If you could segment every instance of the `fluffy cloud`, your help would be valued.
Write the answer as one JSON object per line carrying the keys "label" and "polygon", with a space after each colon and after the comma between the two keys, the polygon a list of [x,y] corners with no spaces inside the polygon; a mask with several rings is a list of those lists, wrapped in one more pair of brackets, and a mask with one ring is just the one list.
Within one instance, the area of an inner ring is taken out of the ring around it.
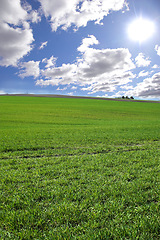
{"label": "fluffy cloud", "polygon": [[160,67],[156,64],[151,67],[154,69],[158,68]]}
{"label": "fluffy cloud", "polygon": [[84,38],[82,41],[82,43],[78,48],[77,50],[80,52],[85,52],[88,48],[88,47],[92,45],[97,44],[99,43],[97,39],[94,37],[96,36],[90,35],[89,34],[88,38]]}
{"label": "fluffy cloud", "polygon": [[16,66],[19,59],[20,59],[24,56],[31,51],[32,48],[31,43],[34,41],[32,31],[33,30],[29,29],[14,28],[10,27],[7,23],[1,23],[0,28],[0,36],[1,34],[0,43],[0,54],[1,58],[0,61],[0,65],[5,66],[10,66],[8,65]]}
{"label": "fluffy cloud", "polygon": [[147,78],[142,81],[143,82],[138,83],[136,87],[131,91],[130,90],[127,94],[131,96],[131,95],[139,97],[150,98],[159,98],[160,94],[160,72],[155,74],[150,78]]}
{"label": "fluffy cloud", "polygon": [[122,70],[121,74],[119,73],[117,73],[113,75],[108,75],[108,74],[104,77],[97,79],[97,81],[93,82],[93,83],[86,87],[82,88],[83,91],[88,91],[88,94],[90,94],[98,92],[111,92],[115,91],[118,86],[124,85],[130,82],[132,82],[132,79],[136,76],[132,74],[133,73],[129,71],[127,72],[123,72]]}
{"label": "fluffy cloud", "polygon": [[155,49],[157,53],[157,55],[159,55],[160,57],[160,46],[156,45],[155,48]]}
{"label": "fluffy cloud", "polygon": [[67,76],[71,77],[69,76],[73,76],[74,72],[75,72],[76,66],[75,64],[62,64],[62,66],[60,67],[49,68],[45,70],[42,70],[42,75],[43,75],[48,78],[61,78],[62,80],[63,76],[65,79]]}
{"label": "fluffy cloud", "polygon": [[23,8],[27,13],[26,19],[29,20],[34,23],[37,23],[41,21],[41,15],[40,11],[34,10],[32,10],[32,6],[25,0],[26,1],[21,1],[22,6]]}
{"label": "fluffy cloud", "polygon": [[[133,86],[127,84],[127,85],[120,86],[121,89],[125,90],[129,90],[133,89]],[[122,93],[122,95],[123,95],[123,94]],[[119,94],[119,96],[120,96],[120,95]]]}
{"label": "fluffy cloud", "polygon": [[76,64],[62,64],[62,66],[60,67],[51,67],[41,71],[42,76],[44,76],[46,80],[41,80],[43,79],[37,81],[36,85],[42,85],[40,86],[50,85],[54,86],[55,85],[62,84],[62,85],[74,83],[76,81],[76,77],[77,71],[76,72],[77,66]]}
{"label": "fluffy cloud", "polygon": [[3,22],[12,24],[17,25],[21,22],[25,20],[26,20],[27,16],[27,12],[23,9],[21,5],[20,0],[11,0],[13,1],[7,0],[1,0],[0,15],[0,21]]}
{"label": "fluffy cloud", "polygon": [[137,57],[135,58],[136,64],[138,67],[146,67],[150,65],[151,61],[150,62],[149,58],[145,58],[144,54],[143,53],[139,53]]}
{"label": "fluffy cloud", "polygon": [[102,77],[102,75],[114,76],[115,79],[115,75],[120,75],[122,72],[127,71],[135,67],[131,60],[131,54],[130,54],[128,49],[121,48],[115,49],[104,49],[100,50],[98,49],[88,48],[84,53],[83,55],[82,62],[79,63],[79,69],[80,73],[85,79],[89,79],[98,77]]}
{"label": "fluffy cloud", "polygon": [[28,18],[27,19],[34,23],[37,23],[41,21],[41,17],[38,11],[34,10],[36,11],[31,10],[33,11],[30,11],[29,15],[28,13]]}
{"label": "fluffy cloud", "polygon": [[58,87],[56,90],[59,91],[63,91],[67,90],[67,87],[61,88]]}
{"label": "fluffy cloud", "polygon": [[30,62],[25,62],[20,64],[20,68],[21,68],[19,75],[22,78],[32,76],[35,78],[37,78],[38,77],[40,73],[39,64],[41,62],[37,61],[36,62],[34,61],[28,61]]}
{"label": "fluffy cloud", "polygon": [[149,75],[149,74],[148,70],[146,73],[143,69],[143,71],[139,72],[138,77],[144,77],[148,75]]}
{"label": "fluffy cloud", "polygon": [[23,8],[22,8],[20,0],[1,0],[0,17],[0,36],[1,34],[0,41],[0,65],[5,66],[10,66],[8,65],[16,66],[18,61],[31,51],[31,50],[33,46],[31,45],[34,40],[32,30],[31,30],[27,21],[28,15],[27,11]]}
{"label": "fluffy cloud", "polygon": [[48,41],[44,42],[43,42],[39,48],[40,49],[42,49],[47,46],[48,42]]}
{"label": "fluffy cloud", "polygon": [[91,0],[93,1],[85,0],[76,0],[72,1],[66,0],[39,0],[40,4],[41,2],[42,9],[45,15],[50,21],[52,28],[53,31],[56,31],[58,27],[61,27],[65,30],[73,24],[76,28],[87,25],[88,21],[93,21],[98,24],[101,24],[101,20],[106,16],[107,16],[110,11],[118,11],[124,8],[124,6],[127,6],[126,1],[127,0]]}
{"label": "fluffy cloud", "polygon": [[92,35],[87,38],[83,39],[82,44],[78,47],[78,51],[80,51],[80,57],[78,57],[76,62],[72,64],[63,64],[59,67],[51,66],[41,71],[42,75],[45,79],[38,80],[36,84],[43,86],[47,85],[70,84],[78,84],[84,87],[81,89],[90,92],[107,91],[111,91],[115,90],[116,86],[126,84],[131,81],[131,79],[135,77],[130,70],[135,67],[131,59],[131,55],[128,49],[123,48],[113,49],[101,49],[101,50],[89,47],[94,44],[98,44],[98,40]]}
{"label": "fluffy cloud", "polygon": [[55,67],[57,58],[56,58],[53,56],[52,55],[50,59],[45,58],[41,61],[44,63],[46,63],[45,69],[46,68],[48,68]]}

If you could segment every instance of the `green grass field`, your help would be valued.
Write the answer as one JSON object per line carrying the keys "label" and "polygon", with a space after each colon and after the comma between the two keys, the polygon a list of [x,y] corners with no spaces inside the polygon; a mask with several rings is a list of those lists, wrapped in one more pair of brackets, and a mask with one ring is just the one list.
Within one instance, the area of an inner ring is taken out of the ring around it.
{"label": "green grass field", "polygon": [[0,185],[1,189],[0,206],[0,239],[21,239],[25,240],[66,239],[96,240],[103,239],[121,239],[156,240],[160,239],[160,138],[160,103],[127,102],[80,99],[25,97],[0,96]]}

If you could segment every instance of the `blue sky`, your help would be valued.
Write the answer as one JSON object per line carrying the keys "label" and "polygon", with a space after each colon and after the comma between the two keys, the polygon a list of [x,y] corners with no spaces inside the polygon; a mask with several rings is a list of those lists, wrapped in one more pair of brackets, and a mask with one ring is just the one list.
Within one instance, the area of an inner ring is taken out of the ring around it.
{"label": "blue sky", "polygon": [[11,0],[0,0],[0,94],[11,93],[41,93],[89,96],[117,97],[124,96],[133,96],[137,99],[151,99],[160,100],[160,1],[156,0],[74,0]]}

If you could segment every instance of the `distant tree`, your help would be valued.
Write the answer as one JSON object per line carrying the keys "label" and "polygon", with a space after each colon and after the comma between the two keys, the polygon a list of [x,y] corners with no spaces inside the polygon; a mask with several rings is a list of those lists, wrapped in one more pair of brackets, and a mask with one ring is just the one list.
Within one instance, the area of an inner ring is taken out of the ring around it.
{"label": "distant tree", "polygon": [[129,99],[128,95],[127,97],[126,95],[126,99]]}
{"label": "distant tree", "polygon": [[133,95],[132,97],[131,95],[130,99],[134,99]]}
{"label": "distant tree", "polygon": [[126,97],[122,96],[122,100],[123,99]]}

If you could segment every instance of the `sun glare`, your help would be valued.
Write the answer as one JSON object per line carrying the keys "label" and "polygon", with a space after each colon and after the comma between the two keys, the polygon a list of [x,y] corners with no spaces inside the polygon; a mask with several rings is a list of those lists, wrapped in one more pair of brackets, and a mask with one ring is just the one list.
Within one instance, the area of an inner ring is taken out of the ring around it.
{"label": "sun glare", "polygon": [[154,33],[155,29],[154,23],[151,21],[146,19],[140,18],[133,21],[133,22],[129,24],[128,31],[129,36],[132,40],[142,42],[146,40],[151,37]]}

